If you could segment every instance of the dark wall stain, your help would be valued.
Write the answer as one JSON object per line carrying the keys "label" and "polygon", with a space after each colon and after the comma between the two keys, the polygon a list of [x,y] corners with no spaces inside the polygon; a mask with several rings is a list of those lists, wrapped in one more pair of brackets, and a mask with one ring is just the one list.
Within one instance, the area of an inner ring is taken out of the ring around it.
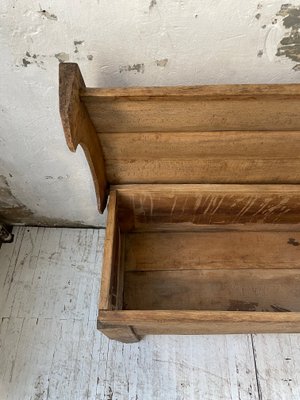
{"label": "dark wall stain", "polygon": [[300,71],[300,64],[296,64],[292,69],[295,71]]}
{"label": "dark wall stain", "polygon": [[300,60],[300,6],[296,6],[289,4],[283,4],[280,10],[276,15],[283,17],[283,25],[288,31],[285,37],[281,40],[277,50],[276,56],[284,56],[289,58],[294,61],[299,62]]}
{"label": "dark wall stain", "polygon": [[149,3],[149,8],[150,12],[152,8],[153,9],[157,4],[157,1],[155,0],[151,0],[150,5]]}
{"label": "dark wall stain", "polygon": [[0,175],[0,221],[7,223],[18,223],[24,219],[26,220],[32,216],[33,214],[28,208],[15,198],[15,197],[12,193],[8,183],[6,179],[3,175]]}
{"label": "dark wall stain", "polygon": [[87,59],[91,61],[93,60],[93,55],[87,55]]}
{"label": "dark wall stain", "polygon": [[49,13],[47,10],[43,9],[42,8],[39,12],[39,14],[40,14],[44,17],[50,20],[57,21],[57,19],[58,19],[56,15],[54,14]]}
{"label": "dark wall stain", "polygon": [[263,50],[259,50],[257,54],[257,57],[262,57],[263,55]]}
{"label": "dark wall stain", "polygon": [[23,58],[22,61],[22,65],[27,68],[27,65],[31,64],[30,60],[29,62],[27,58]]}
{"label": "dark wall stain", "polygon": [[156,61],[156,65],[160,67],[164,67],[166,66],[168,62],[168,58],[163,59],[157,60]]}
{"label": "dark wall stain", "polygon": [[74,53],[78,53],[79,52],[78,47],[79,46],[83,44],[84,44],[84,40],[74,40],[74,43],[73,41],[75,48]]}
{"label": "dark wall stain", "polygon": [[5,176],[0,175],[0,221],[7,224],[21,224],[35,226],[72,227],[83,227],[87,228],[92,226],[85,223],[81,221],[71,221],[61,218],[52,218],[45,216],[40,215],[36,215],[28,208],[17,199],[13,194],[10,188],[7,180]]}
{"label": "dark wall stain", "polygon": [[28,51],[26,51],[25,56],[22,60],[22,66],[27,67],[27,65],[31,64],[35,64],[38,66],[43,68],[44,61],[40,59],[46,56],[43,55],[41,56],[37,54],[32,54]]}
{"label": "dark wall stain", "polygon": [[119,72],[121,73],[127,71],[125,72],[129,71],[128,72],[132,71],[140,73],[144,73],[145,67],[143,63],[139,63],[137,64],[121,66],[119,68]]}
{"label": "dark wall stain", "polygon": [[256,19],[259,20],[261,16],[260,12],[259,14],[258,12],[255,16]]}

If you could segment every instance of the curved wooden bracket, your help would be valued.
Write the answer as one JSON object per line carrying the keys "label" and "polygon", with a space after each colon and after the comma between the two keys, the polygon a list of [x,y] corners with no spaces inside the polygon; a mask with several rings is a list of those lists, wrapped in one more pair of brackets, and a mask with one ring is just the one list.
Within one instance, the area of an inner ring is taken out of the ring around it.
{"label": "curved wooden bracket", "polygon": [[102,148],[94,126],[83,103],[80,101],[80,90],[86,87],[77,63],[61,63],[59,66],[59,103],[61,119],[67,143],[70,150],[75,152],[79,143],[82,146],[89,164],[92,174],[97,198],[98,208],[102,214],[106,206],[108,191],[108,186],[105,169],[105,165]]}

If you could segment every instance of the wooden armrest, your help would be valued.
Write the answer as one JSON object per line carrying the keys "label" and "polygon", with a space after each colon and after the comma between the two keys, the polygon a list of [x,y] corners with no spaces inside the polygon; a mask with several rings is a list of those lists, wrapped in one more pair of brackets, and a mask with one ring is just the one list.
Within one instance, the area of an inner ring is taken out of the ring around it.
{"label": "wooden armrest", "polygon": [[84,104],[80,101],[80,90],[86,87],[77,63],[61,63],[59,67],[59,100],[60,114],[67,143],[70,150],[75,152],[79,143],[82,146],[89,164],[92,173],[97,199],[98,209],[102,214],[106,206],[108,191],[108,186],[106,176],[104,159],[101,145],[94,126],[89,116]]}

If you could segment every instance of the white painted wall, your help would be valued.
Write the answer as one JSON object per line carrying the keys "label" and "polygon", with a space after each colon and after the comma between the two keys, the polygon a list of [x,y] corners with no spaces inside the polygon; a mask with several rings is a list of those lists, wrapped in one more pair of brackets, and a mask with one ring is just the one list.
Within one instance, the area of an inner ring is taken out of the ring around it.
{"label": "white painted wall", "polygon": [[283,26],[282,15],[276,16],[284,2],[278,1],[203,0],[82,0],[62,1],[2,0],[0,6],[0,61],[1,65],[0,92],[1,115],[0,124],[0,175],[4,175],[6,188],[11,192],[11,198],[6,203],[7,207],[13,205],[29,210],[33,213],[25,222],[41,223],[50,217],[49,223],[100,225],[104,223],[104,217],[98,215],[92,181],[82,150],[75,154],[70,153],[66,146],[58,112],[58,59],[79,63],[87,86],[170,85],[236,83],[270,83],[299,82],[300,74],[294,62],[284,56],[276,56],[277,48],[281,39],[291,31]]}

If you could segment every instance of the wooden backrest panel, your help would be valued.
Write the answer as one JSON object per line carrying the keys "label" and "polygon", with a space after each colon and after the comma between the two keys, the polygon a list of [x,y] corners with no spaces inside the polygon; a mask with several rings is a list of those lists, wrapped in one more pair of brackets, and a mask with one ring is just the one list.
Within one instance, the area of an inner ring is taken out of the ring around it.
{"label": "wooden backrest panel", "polygon": [[[107,91],[102,92],[86,89],[81,91],[81,98],[88,110],[97,132],[156,132],[205,131],[256,130],[300,130],[300,85],[277,85],[278,87],[271,90],[268,85],[241,85],[232,85],[228,86],[215,86],[199,87],[190,95],[181,95],[177,88],[145,88],[146,94],[140,88],[141,93],[131,94],[132,88],[127,88],[127,95],[121,96],[114,95],[114,89],[111,94]],[[183,93],[188,92],[189,88],[182,88]],[[292,93],[287,93],[290,86]]]}
{"label": "wooden backrest panel", "polygon": [[[177,87],[99,89],[86,88],[77,64],[60,64],[60,111],[68,145],[73,152],[80,143],[85,150],[94,178],[100,212],[104,210],[110,184],[118,185],[131,184],[277,184],[283,195],[273,193],[272,207],[281,207],[287,184],[300,184],[300,85],[236,85]],[[292,223],[300,211],[297,204],[299,197],[294,197],[291,206],[284,210],[276,209],[277,216],[259,212],[259,200],[255,200],[258,209],[253,206],[246,212],[237,208],[239,219],[249,219],[251,213],[255,222]],[[223,210],[230,215],[230,193],[227,193],[217,215]],[[209,217],[205,223],[211,223]],[[255,190],[260,190],[258,185]]]}
{"label": "wooden backrest panel", "polygon": [[107,179],[112,184],[149,183],[300,183],[300,85],[224,85],[220,86],[102,89],[85,88],[81,90],[81,98],[87,109],[95,127],[102,146],[106,163]]}
{"label": "wooden backrest panel", "polygon": [[300,131],[275,131],[271,132],[261,131],[224,131],[222,132],[184,132],[130,133],[104,133],[98,134],[101,142],[106,164],[107,178],[111,184],[145,183],[300,183]]}

